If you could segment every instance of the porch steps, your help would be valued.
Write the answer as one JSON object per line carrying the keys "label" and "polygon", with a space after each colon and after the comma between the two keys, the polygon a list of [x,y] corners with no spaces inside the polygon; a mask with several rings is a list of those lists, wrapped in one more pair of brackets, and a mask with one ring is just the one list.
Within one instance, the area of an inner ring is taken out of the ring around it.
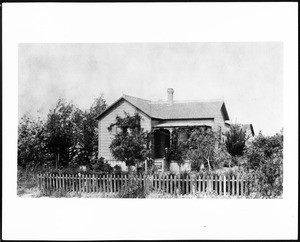
{"label": "porch steps", "polygon": [[163,169],[163,159],[161,158],[157,159],[154,160],[154,165],[157,169],[158,167],[158,171],[162,171]]}

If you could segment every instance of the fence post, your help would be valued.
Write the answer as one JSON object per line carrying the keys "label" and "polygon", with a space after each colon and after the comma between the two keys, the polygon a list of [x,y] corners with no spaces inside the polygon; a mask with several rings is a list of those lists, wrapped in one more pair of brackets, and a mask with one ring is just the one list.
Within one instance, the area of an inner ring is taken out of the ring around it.
{"label": "fence post", "polygon": [[40,174],[37,174],[37,181],[39,190],[41,190],[40,179]]}
{"label": "fence post", "polygon": [[219,178],[219,195],[223,194],[222,193],[222,181],[221,176],[217,177]]}
{"label": "fence post", "polygon": [[248,195],[249,191],[248,188],[249,190],[248,185],[249,187],[248,177],[246,177],[245,180],[245,195],[248,196],[249,194]]}
{"label": "fence post", "polygon": [[230,190],[231,182],[231,177],[229,174],[228,181],[228,194],[230,197],[231,193],[231,188]]}
{"label": "fence post", "polygon": [[79,190],[80,194],[82,192],[82,188],[81,179],[82,181],[81,177],[81,173],[78,174]]}
{"label": "fence post", "polygon": [[110,193],[114,192],[113,191],[112,177],[112,174],[110,174],[109,177],[110,189]]}
{"label": "fence post", "polygon": [[239,198],[240,193],[239,192],[239,173],[236,178],[236,193]]}
{"label": "fence post", "polygon": [[197,182],[198,186],[197,187],[197,192],[200,193],[201,191],[201,185],[200,187],[201,183],[201,179],[199,173],[197,177]]}
{"label": "fence post", "polygon": [[223,189],[224,195],[225,197],[226,195],[226,175],[224,175]]}
{"label": "fence post", "polygon": [[169,186],[170,194],[173,194],[173,177],[171,173],[169,176],[169,182],[170,182]]}
{"label": "fence post", "polygon": [[144,193],[147,194],[148,194],[148,183],[147,178],[145,174],[143,174],[143,185]]}
{"label": "fence post", "polygon": [[196,176],[193,175],[192,180],[192,195],[195,196],[196,182],[197,182],[196,178],[197,180]]}
{"label": "fence post", "polygon": [[176,174],[175,181],[176,179],[177,181],[178,187],[177,185],[176,193],[177,195],[181,194],[181,182],[180,173],[178,176],[178,180],[177,178],[177,176]]}
{"label": "fence post", "polygon": [[243,183],[244,178],[243,177],[239,178],[241,179],[241,195],[243,198],[244,190],[244,181]]}
{"label": "fence post", "polygon": [[168,173],[166,176],[166,193],[170,193],[169,190],[170,185],[169,184],[170,180],[170,176]]}
{"label": "fence post", "polygon": [[92,176],[92,193],[95,193],[95,174],[90,175]]}

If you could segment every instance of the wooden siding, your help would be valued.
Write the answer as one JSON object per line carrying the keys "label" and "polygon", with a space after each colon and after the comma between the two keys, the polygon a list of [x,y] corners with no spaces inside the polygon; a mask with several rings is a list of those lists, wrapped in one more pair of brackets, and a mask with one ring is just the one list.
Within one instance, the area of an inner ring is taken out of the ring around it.
{"label": "wooden siding", "polygon": [[225,133],[229,130],[225,123],[225,119],[223,114],[220,108],[219,114],[215,116],[214,123],[214,128],[213,130],[219,134],[220,131],[221,133],[221,141],[225,141]]}
{"label": "wooden siding", "polygon": [[136,111],[140,114],[142,118],[141,122],[141,126],[144,130],[145,131],[151,131],[151,119],[143,113],[136,109],[134,106],[123,100],[113,109],[108,113],[101,119],[98,122],[98,134],[99,136],[98,141],[98,145],[99,157],[104,157],[106,160],[111,161],[115,161],[112,156],[109,149],[109,146],[114,137],[116,133],[116,129],[113,129],[111,133],[108,130],[109,125],[115,122],[115,119],[118,114],[120,117],[124,117],[124,111],[133,116]]}

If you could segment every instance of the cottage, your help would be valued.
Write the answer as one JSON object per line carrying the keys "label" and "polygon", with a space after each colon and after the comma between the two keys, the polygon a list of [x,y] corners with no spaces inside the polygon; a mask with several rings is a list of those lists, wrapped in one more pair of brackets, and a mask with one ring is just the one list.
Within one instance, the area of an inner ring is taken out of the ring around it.
{"label": "cottage", "polygon": [[[120,165],[124,171],[126,169],[125,162],[115,161],[110,152],[109,146],[117,131],[109,132],[108,127],[115,122],[116,115],[124,116],[124,111],[132,115],[137,111],[142,118],[141,123],[141,127],[146,131],[154,131],[154,136],[151,145],[152,148],[151,153],[156,165],[160,166],[163,171],[164,165],[165,148],[170,147],[170,139],[173,129],[177,127],[198,126],[207,127],[218,133],[220,140],[224,142],[225,138],[225,132],[229,130],[229,126],[225,124],[229,118],[224,101],[175,101],[173,97],[174,93],[174,89],[170,88],[167,91],[167,101],[156,102],[135,97],[124,95],[117,100],[102,113],[97,117],[99,134],[98,139],[98,145],[99,157],[103,157],[113,165]],[[174,170],[178,169],[177,164],[171,164],[170,170]],[[189,164],[186,164],[186,169],[189,169]]]}

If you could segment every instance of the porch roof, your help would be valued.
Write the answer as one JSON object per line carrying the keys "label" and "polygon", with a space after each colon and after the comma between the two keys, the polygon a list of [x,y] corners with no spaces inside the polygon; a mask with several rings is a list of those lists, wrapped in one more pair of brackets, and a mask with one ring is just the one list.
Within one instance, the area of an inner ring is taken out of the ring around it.
{"label": "porch roof", "polygon": [[196,126],[205,126],[212,127],[212,123],[208,122],[204,122],[199,120],[200,121],[185,121],[169,122],[161,123],[154,126],[152,127],[155,128],[160,128],[175,127],[179,127]]}

